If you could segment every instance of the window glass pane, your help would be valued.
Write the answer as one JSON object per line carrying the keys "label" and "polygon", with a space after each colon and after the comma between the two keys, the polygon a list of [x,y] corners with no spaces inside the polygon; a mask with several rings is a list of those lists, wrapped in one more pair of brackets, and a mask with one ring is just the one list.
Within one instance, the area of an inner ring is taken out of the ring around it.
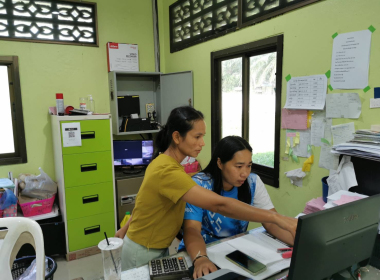
{"label": "window glass pane", "polygon": [[253,151],[253,163],[267,166],[274,167],[275,130],[275,111],[276,97],[275,93],[276,77],[276,52],[250,57],[250,91],[249,98],[250,102],[249,123],[249,143],[251,144]]}
{"label": "window glass pane", "polygon": [[9,89],[9,85],[8,74],[7,66],[0,66],[0,129],[1,133],[0,142],[0,154],[13,153],[15,152],[12,123],[11,108]]}
{"label": "window glass pane", "polygon": [[222,61],[222,128],[222,138],[226,136],[233,135],[242,136],[242,57],[233,59]]}

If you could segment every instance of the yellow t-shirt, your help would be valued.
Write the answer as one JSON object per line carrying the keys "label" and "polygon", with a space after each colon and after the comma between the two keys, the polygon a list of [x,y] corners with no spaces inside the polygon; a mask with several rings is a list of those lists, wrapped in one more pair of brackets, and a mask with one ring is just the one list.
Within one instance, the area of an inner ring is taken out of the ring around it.
{"label": "yellow t-shirt", "polygon": [[133,241],[148,248],[161,249],[169,247],[178,232],[183,222],[184,212],[186,203],[179,199],[196,184],[177,161],[171,157],[164,154],[161,154],[148,165],[143,182],[137,195],[135,207],[133,211],[131,223],[127,232],[127,236]]}

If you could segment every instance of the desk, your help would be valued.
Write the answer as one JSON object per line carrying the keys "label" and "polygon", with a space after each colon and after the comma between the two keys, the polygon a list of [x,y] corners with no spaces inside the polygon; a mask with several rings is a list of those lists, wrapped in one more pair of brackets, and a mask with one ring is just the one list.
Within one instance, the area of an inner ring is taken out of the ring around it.
{"label": "desk", "polygon": [[[362,280],[379,280],[380,278],[380,270],[379,270],[369,265],[364,268],[369,271],[364,273],[362,275]],[[248,232],[236,235],[232,237],[226,238],[222,240],[207,244],[207,248],[214,246],[223,242],[224,242],[252,233],[258,229],[253,229]],[[287,275],[288,273],[288,269],[287,269],[274,275],[267,278],[265,279],[268,280],[275,280],[282,277]],[[128,277],[127,273],[133,271],[131,270],[128,271],[122,272],[122,280],[133,280],[130,276]],[[187,259],[187,263],[190,264],[188,260],[189,258],[187,252],[181,252],[174,255],[172,256],[181,256]],[[144,277],[144,280],[149,280],[149,276],[145,279]],[[139,280],[143,278],[138,279]]]}

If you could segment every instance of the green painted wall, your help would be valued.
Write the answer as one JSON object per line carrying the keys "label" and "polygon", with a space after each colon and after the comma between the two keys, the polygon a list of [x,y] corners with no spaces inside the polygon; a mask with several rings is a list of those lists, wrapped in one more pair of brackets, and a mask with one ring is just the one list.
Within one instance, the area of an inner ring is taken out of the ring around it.
{"label": "green painted wall", "polygon": [[139,48],[140,71],[155,71],[152,10],[152,0],[127,1],[113,0],[96,0],[90,2],[97,2],[98,17],[99,47],[88,47],[52,44],[22,42],[0,41],[0,55],[13,55],[19,57],[19,64],[26,140],[28,163],[6,166],[0,166],[0,177],[6,177],[8,171],[12,171],[15,176],[22,172],[37,173],[38,167],[42,167],[51,177],[55,178],[54,169],[53,153],[50,118],[48,114],[48,106],[55,106],[55,93],[60,92],[64,94],[65,105],[72,105],[79,108],[79,97],[90,94],[94,96],[97,112],[109,112],[108,81],[106,50],[106,43],[110,41],[114,42],[138,44]]}
{"label": "green painted wall", "polygon": [[[204,113],[208,124],[206,140],[206,145],[199,158],[204,166],[211,157],[211,102],[210,53],[216,51],[277,35],[284,34],[283,84],[282,108],[286,99],[286,85],[285,76],[291,73],[292,77],[319,74],[324,74],[331,66],[332,45],[333,41],[331,35],[336,32],[341,33],[363,30],[372,25],[379,29],[373,33],[371,53],[369,83],[372,89],[367,94],[360,90],[333,91],[333,93],[342,92],[358,92],[362,101],[362,114],[358,120],[354,120],[356,129],[370,128],[370,124],[380,123],[380,109],[369,109],[369,100],[373,95],[373,88],[380,85],[380,51],[380,19],[377,14],[380,9],[380,1],[376,0],[325,0],[285,14],[216,39],[211,40],[172,54],[170,52],[169,13],[169,6],[176,1],[172,0],[164,0],[159,3],[161,58],[161,72],[173,72],[190,70],[194,71],[194,95],[195,107]],[[321,178],[328,175],[328,171],[318,167],[320,148],[314,148],[315,160],[311,171],[304,180],[303,187],[298,188],[290,184],[289,180],[285,177],[284,172],[301,167],[305,159],[301,157],[301,164],[280,160],[280,188],[276,189],[266,186],[277,210],[285,215],[294,216],[303,210],[305,203],[311,199],[322,195]],[[281,130],[281,156],[285,156],[285,131]],[[333,125],[353,121],[348,119],[333,119]]]}

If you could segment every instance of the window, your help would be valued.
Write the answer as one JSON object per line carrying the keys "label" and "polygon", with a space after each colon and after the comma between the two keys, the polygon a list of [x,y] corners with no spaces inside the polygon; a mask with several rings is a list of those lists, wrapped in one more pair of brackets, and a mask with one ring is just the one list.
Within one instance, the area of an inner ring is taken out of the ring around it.
{"label": "window", "polygon": [[321,0],[223,0],[179,0],[169,6],[170,22],[170,48],[171,52],[175,52],[191,46],[226,34],[271,18],[310,4]]}
{"label": "window", "polygon": [[253,149],[252,166],[252,171],[258,174],[265,183],[275,187],[279,185],[280,116],[281,110],[282,57],[283,53],[283,35],[220,51],[211,54],[212,82],[212,146],[215,147],[216,143],[222,138],[229,135],[237,135],[243,137],[249,142]]}
{"label": "window", "polygon": [[96,12],[96,3],[67,1],[39,0],[0,0],[0,39],[52,43],[93,46],[98,46],[98,38]]}
{"label": "window", "polygon": [[18,57],[14,56],[0,56],[0,129],[1,133],[0,142],[0,165],[7,165],[19,163],[26,163],[27,161],[25,138],[23,119],[20,84],[18,68]]}

